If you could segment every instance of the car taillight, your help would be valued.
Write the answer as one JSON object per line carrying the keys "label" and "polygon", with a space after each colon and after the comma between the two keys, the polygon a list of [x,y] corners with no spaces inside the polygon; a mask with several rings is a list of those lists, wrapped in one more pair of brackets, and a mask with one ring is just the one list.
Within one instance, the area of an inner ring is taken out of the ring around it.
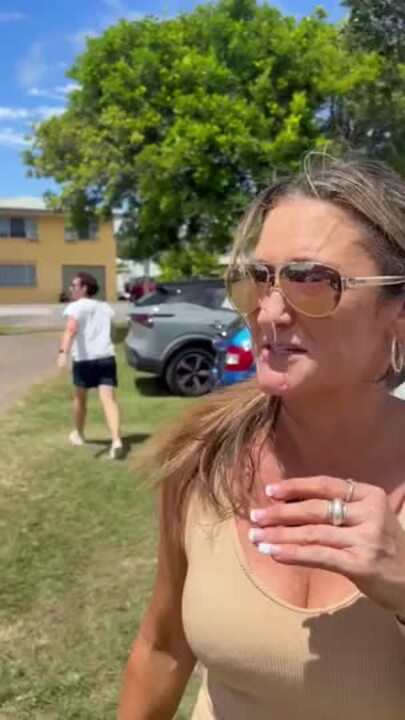
{"label": "car taillight", "polygon": [[229,346],[225,356],[224,369],[230,371],[244,371],[248,370],[251,366],[253,362],[253,354],[251,350],[246,350],[240,347],[234,346]]}
{"label": "car taillight", "polygon": [[143,313],[144,314],[139,313],[134,314],[136,313],[130,315],[130,319],[135,323],[141,324],[142,325],[146,327],[153,327],[153,316],[149,314]]}

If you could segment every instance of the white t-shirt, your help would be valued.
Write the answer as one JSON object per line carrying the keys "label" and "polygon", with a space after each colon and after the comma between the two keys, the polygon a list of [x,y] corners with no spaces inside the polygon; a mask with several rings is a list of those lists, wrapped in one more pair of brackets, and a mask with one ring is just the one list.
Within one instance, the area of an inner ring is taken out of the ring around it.
{"label": "white t-shirt", "polygon": [[114,347],[111,338],[111,321],[114,315],[114,311],[106,302],[100,301],[90,298],[83,298],[69,304],[63,313],[64,317],[72,317],[78,322],[78,332],[74,339],[72,346],[71,353],[73,360],[78,361],[99,359],[110,357],[115,355]]}

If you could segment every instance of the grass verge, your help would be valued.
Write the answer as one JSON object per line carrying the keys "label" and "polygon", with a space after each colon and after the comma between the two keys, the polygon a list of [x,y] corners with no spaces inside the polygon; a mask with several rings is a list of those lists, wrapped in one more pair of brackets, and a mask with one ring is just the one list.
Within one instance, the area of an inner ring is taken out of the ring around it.
{"label": "grass verge", "polygon": [[[106,459],[108,444],[102,416],[95,398],[90,401],[88,424],[89,446],[77,449],[69,447],[66,440],[70,425],[70,387],[67,377],[58,378],[39,387],[21,404],[3,417],[0,438],[1,531],[0,560],[0,720],[107,720],[115,718],[121,675],[130,646],[148,599],[156,565],[155,549],[156,529],[154,493],[130,469],[129,460],[137,445],[152,433],[160,423],[175,416],[189,401],[163,395],[153,379],[138,375],[135,386],[133,372],[127,368],[119,353],[120,367],[119,399],[124,420],[124,436],[129,449],[129,457],[113,464]],[[192,684],[177,715],[178,720],[189,718],[196,686]]]}

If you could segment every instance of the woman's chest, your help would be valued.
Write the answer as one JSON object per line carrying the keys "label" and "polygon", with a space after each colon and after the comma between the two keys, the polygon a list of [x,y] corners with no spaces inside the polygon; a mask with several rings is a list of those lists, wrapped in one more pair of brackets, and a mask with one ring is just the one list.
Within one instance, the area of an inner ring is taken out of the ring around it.
{"label": "woman's chest", "polygon": [[357,589],[348,579],[335,573],[320,569],[310,569],[297,566],[289,566],[278,563],[270,557],[259,553],[257,547],[249,539],[249,523],[243,520],[235,520],[235,528],[240,549],[244,559],[248,572],[259,580],[261,585],[272,595],[296,607],[311,610],[335,605],[354,595]]}
{"label": "woman's chest", "polygon": [[[216,530],[207,526],[193,529],[193,539],[188,552],[188,570],[183,597],[183,623],[187,639],[195,655],[208,670],[209,685],[219,709],[218,717],[239,717],[237,708],[250,697],[252,705],[252,718],[268,719],[269,708],[278,708],[280,714],[273,717],[303,717],[318,718],[317,712],[322,709],[321,719],[335,717],[326,713],[331,697],[339,711],[336,718],[355,717],[359,720],[381,717],[389,697],[400,710],[388,714],[388,718],[402,718],[405,689],[403,678],[405,663],[405,645],[391,616],[364,598],[343,602],[322,612],[309,611],[275,594],[247,565],[247,558],[241,555],[242,547],[228,522]],[[302,596],[303,578],[291,576]],[[288,577],[280,575],[277,580],[282,588]],[[386,699],[383,708],[381,692]]]}

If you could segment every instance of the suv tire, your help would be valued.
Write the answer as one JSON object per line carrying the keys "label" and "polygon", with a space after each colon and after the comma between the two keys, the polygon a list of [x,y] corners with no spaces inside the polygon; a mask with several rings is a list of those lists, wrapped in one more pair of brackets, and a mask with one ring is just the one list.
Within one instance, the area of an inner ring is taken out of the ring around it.
{"label": "suv tire", "polygon": [[181,349],[171,358],[166,368],[164,376],[167,386],[172,394],[188,397],[198,397],[211,391],[213,387],[213,380],[212,371],[214,363],[214,355],[206,349],[196,346],[189,346]]}

